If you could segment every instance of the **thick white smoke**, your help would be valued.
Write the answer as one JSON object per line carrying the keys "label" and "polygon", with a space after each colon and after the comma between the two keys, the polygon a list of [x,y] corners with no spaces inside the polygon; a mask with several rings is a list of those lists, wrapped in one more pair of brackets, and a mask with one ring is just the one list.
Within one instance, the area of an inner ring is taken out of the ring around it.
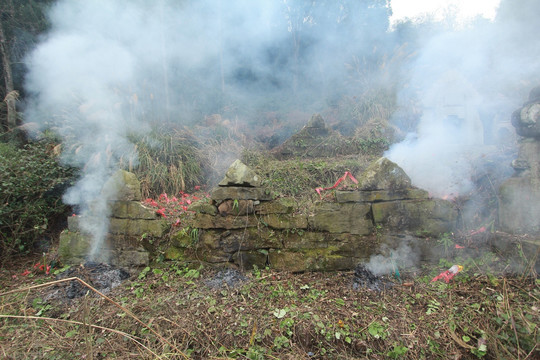
{"label": "thick white smoke", "polygon": [[343,82],[347,75],[344,64],[354,54],[372,53],[376,38],[385,37],[388,24],[388,10],[384,1],[329,3],[284,1],[216,0],[192,1],[159,0],[155,1],[102,0],[88,1],[59,0],[50,11],[51,28],[28,59],[29,69],[25,86],[30,98],[25,113],[25,119],[52,129],[63,137],[65,163],[81,168],[81,179],[64,195],[64,202],[75,206],[81,217],[81,227],[95,238],[94,250],[98,250],[108,230],[108,199],[115,195],[102,187],[121,162],[136,164],[135,147],[130,141],[131,135],[147,131],[155,124],[171,123],[178,127],[197,124],[209,115],[233,109],[240,121],[250,122],[250,114],[262,107],[269,111],[276,104],[295,101],[305,111],[318,111],[312,104],[323,103],[321,96],[328,95],[330,87]]}
{"label": "thick white smoke", "polygon": [[408,241],[404,241],[394,246],[383,245],[379,251],[379,253],[370,257],[369,261],[366,266],[375,276],[393,274],[399,273],[400,269],[410,269],[418,265],[420,257],[419,253],[413,250]]}
{"label": "thick white smoke", "polygon": [[[503,1],[494,22],[480,21],[464,26],[436,30],[426,38],[409,70],[410,78],[408,86],[402,88],[399,98],[404,106],[409,106],[411,98],[417,99],[421,106],[423,114],[415,132],[408,135],[404,141],[391,147],[386,156],[400,165],[412,179],[413,184],[426,189],[436,196],[467,194],[472,188],[471,180],[476,160],[497,147],[511,146],[514,131],[510,124],[510,114],[525,101],[528,91],[540,81],[540,63],[536,60],[540,54],[540,39],[534,34],[540,32],[540,25],[531,19],[531,14],[540,11],[540,3],[528,0],[518,3]],[[509,163],[499,165],[509,167]]]}

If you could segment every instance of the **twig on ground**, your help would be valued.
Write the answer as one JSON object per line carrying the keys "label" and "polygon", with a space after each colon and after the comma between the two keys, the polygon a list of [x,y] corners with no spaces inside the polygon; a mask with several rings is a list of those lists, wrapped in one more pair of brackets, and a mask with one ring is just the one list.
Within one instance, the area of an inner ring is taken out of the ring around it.
{"label": "twig on ground", "polygon": [[152,328],[141,320],[136,316],[129,310],[90,285],[81,279],[77,277],[72,277],[32,286],[21,289],[18,289],[6,292],[0,294],[0,297],[5,295],[14,293],[19,292],[28,291],[34,289],[52,285],[76,280],[88,288],[96,293],[103,298],[122,310],[140,324],[146,328],[156,336],[164,343],[168,345],[173,349],[179,353],[184,359],[188,359],[188,357],[174,345],[169,341],[162,336]]}

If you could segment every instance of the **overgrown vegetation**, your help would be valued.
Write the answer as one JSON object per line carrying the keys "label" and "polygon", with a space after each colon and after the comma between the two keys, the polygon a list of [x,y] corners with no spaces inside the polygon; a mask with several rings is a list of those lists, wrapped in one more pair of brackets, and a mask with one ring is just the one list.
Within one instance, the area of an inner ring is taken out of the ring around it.
{"label": "overgrown vegetation", "polygon": [[207,162],[201,154],[199,142],[187,132],[182,132],[175,130],[157,129],[143,136],[132,136],[131,140],[135,145],[139,164],[122,164],[126,169],[135,173],[140,181],[143,198],[156,197],[160,194],[165,193],[176,194],[204,183],[204,172]]}
{"label": "overgrown vegetation", "polygon": [[310,159],[295,159],[280,161],[271,158],[259,152],[247,150],[243,154],[242,159],[247,165],[251,167],[265,179],[264,185],[277,195],[290,196],[303,196],[316,195],[314,189],[318,187],[325,187],[333,185],[338,178],[348,171],[354,174],[361,174],[371,161],[377,158],[380,155],[362,156],[363,157],[355,156],[328,158]]}
{"label": "overgrown vegetation", "polygon": [[24,252],[32,249],[33,245],[41,237],[54,231],[56,221],[65,221],[67,206],[62,203],[61,196],[72,180],[75,173],[74,169],[64,167],[59,164],[55,151],[54,144],[46,141],[27,144],[22,148],[18,148],[9,143],[0,143],[0,261],[4,261],[5,257],[15,252]]}
{"label": "overgrown vegetation", "polygon": [[[104,358],[137,359],[356,359],[361,358],[384,359],[476,359],[524,359],[538,356],[540,313],[538,308],[539,282],[527,272],[521,279],[508,278],[493,270],[506,267],[503,259],[493,256],[477,260],[481,270],[470,261],[465,265],[465,269],[448,284],[442,282],[430,283],[431,278],[451,262],[420,269],[404,269],[401,273],[404,282],[379,293],[364,289],[352,290],[352,272],[328,273],[290,274],[255,268],[244,282],[233,288],[226,286],[215,288],[207,285],[216,275],[215,270],[189,267],[175,262],[147,267],[105,297],[97,294],[90,288],[88,296],[73,300],[46,300],[46,296],[55,290],[51,286],[28,289],[8,294],[0,294],[0,344],[5,358],[37,357],[47,359]],[[3,270],[1,287],[5,289],[20,287],[19,280],[12,279],[11,272]],[[44,283],[50,279],[41,272],[30,274],[32,283]]]}

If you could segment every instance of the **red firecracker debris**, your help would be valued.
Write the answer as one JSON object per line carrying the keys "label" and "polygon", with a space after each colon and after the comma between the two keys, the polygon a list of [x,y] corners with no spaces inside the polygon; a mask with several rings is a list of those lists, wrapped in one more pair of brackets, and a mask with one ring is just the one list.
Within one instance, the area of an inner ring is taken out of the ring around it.
{"label": "red firecracker debris", "polygon": [[440,279],[442,279],[447,283],[449,283],[452,278],[463,269],[463,266],[459,265],[453,265],[452,267],[447,270],[442,272],[437,276],[432,279],[431,282],[434,282]]}
{"label": "red firecracker debris", "polygon": [[319,194],[319,195],[322,199],[322,192],[328,190],[337,188],[341,182],[345,181],[347,178],[348,177],[356,184],[358,184],[358,182],[354,177],[349,171],[346,171],[342,177],[340,177],[332,187],[324,188],[319,187],[314,190]]}

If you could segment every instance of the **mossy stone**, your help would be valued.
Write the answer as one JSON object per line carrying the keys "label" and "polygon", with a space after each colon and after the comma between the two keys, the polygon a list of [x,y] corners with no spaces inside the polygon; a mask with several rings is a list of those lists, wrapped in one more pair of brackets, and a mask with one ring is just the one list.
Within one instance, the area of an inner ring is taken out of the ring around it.
{"label": "mossy stone", "polygon": [[375,203],[372,206],[373,218],[376,224],[393,231],[407,231],[419,233],[425,236],[438,236],[443,233],[450,232],[455,230],[458,214],[457,210],[451,202],[440,199],[431,199],[427,200],[411,200]]}
{"label": "mossy stone", "polygon": [[165,259],[168,260],[183,260],[184,258],[185,249],[176,247],[174,246],[170,246],[165,250],[164,255]]}
{"label": "mossy stone", "polygon": [[200,200],[196,202],[189,206],[189,210],[192,211],[199,213],[205,214],[212,215],[212,216],[217,214],[217,210],[216,206],[211,204],[205,200]]}
{"label": "mossy stone", "polygon": [[163,220],[130,219],[124,219],[110,218],[109,233],[114,234],[132,236],[141,236],[145,235],[157,237],[162,237],[169,226],[167,222]]}
{"label": "mossy stone", "polygon": [[64,231],[60,234],[59,247],[58,252],[60,260],[64,263],[69,264],[74,264],[83,262],[89,252],[91,245],[91,239],[87,236],[85,236],[77,232],[68,231]]}
{"label": "mossy stone", "polygon": [[308,219],[309,225],[312,229],[336,233],[348,233],[360,235],[366,235],[372,232],[373,228],[373,224],[369,216],[370,208],[370,204],[354,203],[345,203],[341,204],[335,203],[320,203],[315,207],[314,212]]}
{"label": "mossy stone", "polygon": [[295,211],[296,207],[297,207],[295,199],[288,197],[283,198],[278,198],[272,201],[262,202],[255,206],[255,212],[260,215],[271,214],[289,214]]}
{"label": "mossy stone", "polygon": [[306,215],[275,214],[269,214],[261,216],[261,221],[265,224],[271,228],[278,229],[306,229],[308,226],[308,221]]}
{"label": "mossy stone", "polygon": [[240,229],[248,227],[255,227],[259,225],[259,221],[256,217],[252,216],[214,216],[206,214],[196,213],[193,222],[193,226],[197,228],[204,229]]}
{"label": "mossy stone", "polygon": [[393,191],[387,190],[359,191],[336,191],[336,200],[338,203],[357,202],[357,203],[364,202],[370,202],[393,201],[400,200],[423,199],[428,199],[429,195],[427,191],[421,189],[409,188],[407,189],[398,189]]}
{"label": "mossy stone", "polygon": [[113,201],[115,202],[110,202],[111,216],[116,218],[129,219],[140,219],[153,220],[159,218],[154,209],[144,206],[141,202],[137,201]]}
{"label": "mossy stone", "polygon": [[140,184],[135,174],[124,170],[118,170],[107,180],[103,187],[102,194],[109,200],[141,201],[142,199]]}

